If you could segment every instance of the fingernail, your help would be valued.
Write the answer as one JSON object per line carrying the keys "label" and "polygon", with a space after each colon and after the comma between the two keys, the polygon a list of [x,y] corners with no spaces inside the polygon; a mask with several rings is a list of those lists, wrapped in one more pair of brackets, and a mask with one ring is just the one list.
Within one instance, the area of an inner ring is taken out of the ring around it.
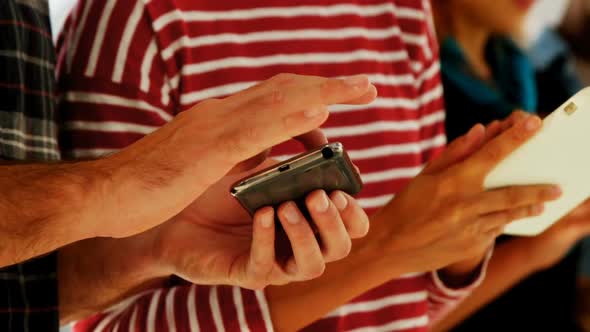
{"label": "fingernail", "polygon": [[562,191],[560,187],[558,186],[553,186],[550,190],[550,196],[553,198],[557,198],[561,196],[562,195]]}
{"label": "fingernail", "polygon": [[314,107],[305,111],[304,112],[304,116],[308,118],[314,118],[320,115],[324,111],[323,107]]}
{"label": "fingernail", "polygon": [[345,79],[344,82],[347,85],[353,87],[359,87],[365,85],[368,79],[365,75],[355,75],[357,76],[352,76]]}
{"label": "fingernail", "polygon": [[532,207],[532,212],[534,215],[538,215],[542,213],[544,209],[544,205],[542,204],[537,204]]}
{"label": "fingernail", "polygon": [[288,223],[292,224],[296,224],[300,222],[300,217],[297,208],[295,204],[291,202],[292,203],[288,203],[284,210],[284,215]]}
{"label": "fingernail", "polygon": [[286,271],[288,274],[293,275],[297,274],[297,266],[294,264],[292,264],[288,263],[286,267]]}
{"label": "fingernail", "polygon": [[273,219],[274,216],[270,216],[270,215],[268,216],[264,216],[262,217],[260,222],[263,228],[270,228],[273,224],[274,220]]}
{"label": "fingernail", "polygon": [[535,116],[532,116],[528,118],[525,123],[525,129],[530,132],[537,130],[541,125],[541,121],[539,117]]}
{"label": "fingernail", "polygon": [[320,196],[317,201],[315,208],[317,211],[322,213],[327,211],[329,207],[330,203],[327,196],[324,191],[321,191],[319,195]]}
{"label": "fingernail", "polygon": [[347,207],[348,203],[348,201],[344,195],[344,194],[340,192],[336,192],[333,197],[333,201],[335,205],[339,211],[343,211]]}
{"label": "fingernail", "polygon": [[479,124],[475,126],[471,128],[471,129],[467,134],[467,138],[470,140],[474,138],[478,132],[479,131],[480,131],[482,126]]}

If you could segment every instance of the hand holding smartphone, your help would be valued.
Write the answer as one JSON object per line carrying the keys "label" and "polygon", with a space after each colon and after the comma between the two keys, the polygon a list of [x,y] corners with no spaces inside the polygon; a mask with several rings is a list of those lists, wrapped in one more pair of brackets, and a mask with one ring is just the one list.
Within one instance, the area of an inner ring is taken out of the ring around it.
{"label": "hand holding smartphone", "polygon": [[336,190],[341,190],[351,195],[357,194],[362,188],[362,181],[359,175],[344,149],[342,143],[332,143],[321,146],[263,170],[237,182],[231,187],[231,193],[252,216],[259,209],[266,206],[271,206],[275,207],[286,201],[302,202],[306,195],[317,189],[322,189],[328,192]]}

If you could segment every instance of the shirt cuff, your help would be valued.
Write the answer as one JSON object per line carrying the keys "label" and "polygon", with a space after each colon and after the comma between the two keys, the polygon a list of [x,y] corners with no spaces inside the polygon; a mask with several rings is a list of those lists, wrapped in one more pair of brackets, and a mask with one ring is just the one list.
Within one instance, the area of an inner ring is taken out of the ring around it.
{"label": "shirt cuff", "polygon": [[432,271],[431,274],[432,280],[438,294],[450,298],[458,299],[463,298],[470,294],[475,288],[479,287],[485,278],[488,265],[491,258],[494,250],[494,246],[492,245],[486,254],[482,262],[479,267],[479,271],[476,271],[476,276],[470,284],[459,288],[454,288],[446,285],[439,275],[439,271]]}

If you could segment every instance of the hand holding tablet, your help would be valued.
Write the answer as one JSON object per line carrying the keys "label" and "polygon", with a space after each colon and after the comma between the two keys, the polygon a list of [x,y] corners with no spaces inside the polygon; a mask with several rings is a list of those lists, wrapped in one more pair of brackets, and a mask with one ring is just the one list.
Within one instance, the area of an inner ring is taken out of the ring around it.
{"label": "hand holding tablet", "polygon": [[508,225],[505,229],[505,233],[513,235],[535,236],[541,233],[570,212],[576,207],[590,197],[590,88],[586,88],[572,97],[544,120],[543,128],[531,139],[501,162],[486,178],[485,187],[489,189],[518,185],[543,184],[555,184],[561,187],[563,194],[560,199],[546,204],[545,210],[541,215],[516,221]]}

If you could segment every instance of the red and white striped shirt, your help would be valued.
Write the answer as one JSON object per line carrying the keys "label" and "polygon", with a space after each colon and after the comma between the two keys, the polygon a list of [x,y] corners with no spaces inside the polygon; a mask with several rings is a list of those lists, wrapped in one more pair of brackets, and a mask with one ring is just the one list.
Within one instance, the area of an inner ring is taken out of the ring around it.
{"label": "red and white striped shirt", "polygon": [[[360,204],[371,214],[385,204],[445,146],[444,113],[437,47],[431,23],[429,0],[300,0],[295,3],[283,0],[215,1],[193,0],[158,0],[96,1],[84,0],[74,11],[62,35],[59,69],[63,101],[60,110],[64,125],[61,143],[67,157],[96,157],[122,148],[161,126],[182,110],[205,99],[225,96],[282,72],[334,77],[367,74],[379,90],[379,98],[369,106],[340,106],[332,108],[331,116],[323,128],[329,138],[345,145],[354,161],[363,171],[364,190],[359,197]],[[146,292],[78,325],[78,331],[273,331],[265,293],[230,287],[185,285]],[[467,294],[480,280],[467,289],[449,290],[433,272],[409,275],[376,288],[344,305],[306,329],[310,331],[425,331],[430,323]],[[299,152],[296,144],[287,142],[272,151],[282,158]]]}

